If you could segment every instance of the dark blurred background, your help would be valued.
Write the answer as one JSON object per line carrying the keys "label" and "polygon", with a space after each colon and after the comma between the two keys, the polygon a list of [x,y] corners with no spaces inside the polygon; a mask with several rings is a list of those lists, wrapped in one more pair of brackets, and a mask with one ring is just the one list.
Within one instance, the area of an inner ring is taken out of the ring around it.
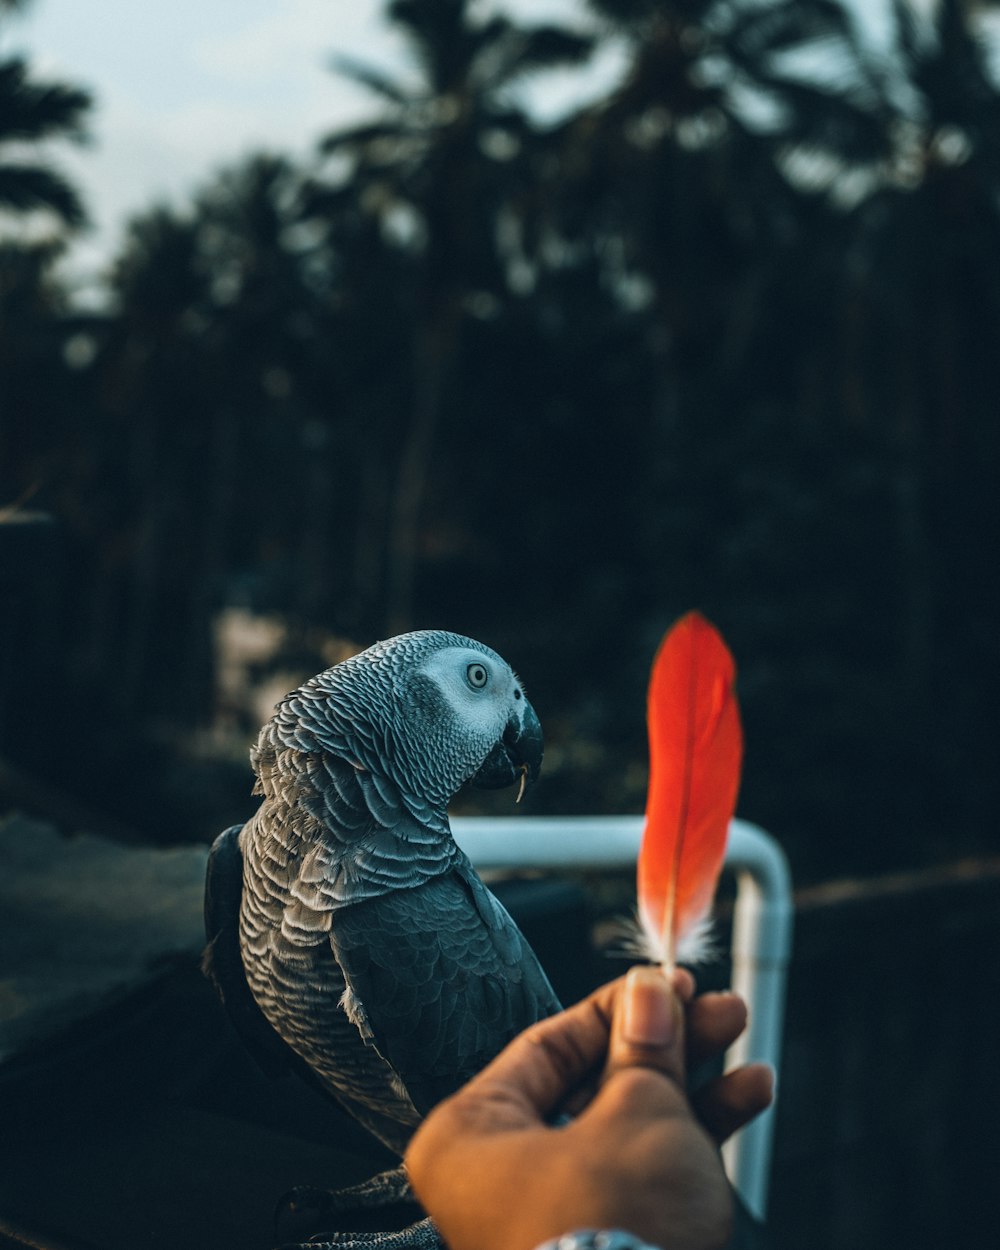
{"label": "dark blurred background", "polygon": [[[657,641],[676,615],[697,606],[721,628],[737,659],[748,752],[739,811],[780,838],[809,913],[832,878],[926,882],[996,860],[1000,404],[1000,96],[994,3],[889,4],[892,38],[876,50],[837,0],[583,0],[573,28],[532,25],[462,0],[392,0],[384,12],[411,49],[417,80],[352,62],[336,66],[372,89],[371,123],[326,136],[307,159],[266,152],[214,173],[182,208],[155,207],[133,221],[107,274],[101,311],[80,306],[58,262],[86,207],[31,144],[82,135],[93,103],[86,90],[49,80],[15,57],[0,62],[0,200],[14,215],[44,207],[58,232],[0,245],[0,535],[6,547],[1,797],[69,823],[86,811],[126,838],[164,843],[205,840],[250,811],[247,747],[276,697],[349,652],[406,628],[447,627],[491,643],[523,676],[547,734],[544,776],[527,800],[535,813],[641,812],[646,786],[644,687]],[[543,127],[514,90],[543,69],[580,66],[612,37],[626,50],[627,70],[601,98]],[[852,934],[884,954],[881,903]]]}
{"label": "dark blurred background", "polygon": [[[105,312],[82,313],[54,265],[85,208],[57,172],[23,159],[25,139],[74,135],[87,125],[89,96],[11,59],[0,65],[0,134],[22,142],[0,171],[0,197],[15,211],[46,203],[66,227],[55,240],[0,249],[0,504],[54,516],[52,637],[15,669],[17,716],[7,716],[3,751],[29,769],[56,770],[59,785],[157,839],[205,839],[246,805],[246,745],[275,697],[349,650],[410,627],[446,626],[494,644],[525,678],[547,731],[549,755],[535,811],[642,810],[645,784],[644,687],[655,644],[675,615],[697,606],[721,627],[738,660],[749,751],[740,810],[781,837],[799,881],[943,860],[995,846],[1000,387],[1000,96],[983,25],[995,6],[941,2],[931,20],[898,2],[889,50],[872,51],[841,4],[614,0],[581,7],[577,30],[522,26],[457,0],[395,1],[385,11],[413,49],[418,88],[356,63],[339,67],[372,86],[372,124],[327,136],[306,162],[266,153],[217,174],[181,209],[156,208],[133,221],[107,277]],[[578,64],[612,34],[629,51],[627,74],[606,97],[546,129],[534,123],[509,90],[539,68]]]}

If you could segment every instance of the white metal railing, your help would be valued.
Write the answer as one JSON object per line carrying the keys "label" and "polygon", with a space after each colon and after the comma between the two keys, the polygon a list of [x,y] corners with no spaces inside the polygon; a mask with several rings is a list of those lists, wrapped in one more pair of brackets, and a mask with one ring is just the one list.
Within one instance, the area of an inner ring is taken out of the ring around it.
{"label": "white metal railing", "polygon": [[[735,818],[730,825],[725,867],[736,875],[737,887],[732,936],[732,988],[746,1000],[750,1008],[749,1027],[727,1054],[727,1065],[762,1060],[779,1073],[787,971],[791,950],[793,910],[788,862],[776,841],[759,827]],[[516,817],[453,817],[451,823],[456,839],[479,869],[549,869],[625,867],[635,864],[645,820],[642,816]],[[773,1106],[725,1144],[723,1153],[730,1178],[754,1216],[765,1217],[775,1114]]]}

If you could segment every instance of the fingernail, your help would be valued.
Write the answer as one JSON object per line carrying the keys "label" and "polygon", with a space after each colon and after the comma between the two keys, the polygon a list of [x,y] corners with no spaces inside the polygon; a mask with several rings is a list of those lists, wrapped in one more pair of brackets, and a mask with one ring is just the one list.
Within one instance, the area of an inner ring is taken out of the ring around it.
{"label": "fingernail", "polygon": [[626,1043],[649,1046],[666,1046],[673,1042],[675,1034],[675,1015],[670,987],[659,969],[651,967],[637,967],[628,970],[624,991],[624,1006],[622,1026],[622,1036]]}

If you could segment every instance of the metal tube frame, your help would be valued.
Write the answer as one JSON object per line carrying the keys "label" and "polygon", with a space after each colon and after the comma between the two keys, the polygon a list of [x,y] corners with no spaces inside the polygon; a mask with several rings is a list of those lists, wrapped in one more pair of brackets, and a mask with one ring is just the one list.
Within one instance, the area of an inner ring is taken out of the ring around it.
{"label": "metal tube frame", "polygon": [[[747,1001],[750,1009],[749,1028],[726,1054],[727,1067],[757,1059],[769,1064],[777,1076],[780,1066],[787,970],[791,952],[793,911],[790,875],[786,858],[775,840],[757,826],[736,818],[730,826],[725,865],[737,878],[731,954],[733,989]],[[546,869],[625,867],[635,864],[644,824],[642,816],[516,817],[453,817],[451,823],[456,839],[479,869]],[[722,1152],[730,1179],[751,1212],[761,1220],[766,1213],[775,1113],[774,1106],[727,1142]]]}

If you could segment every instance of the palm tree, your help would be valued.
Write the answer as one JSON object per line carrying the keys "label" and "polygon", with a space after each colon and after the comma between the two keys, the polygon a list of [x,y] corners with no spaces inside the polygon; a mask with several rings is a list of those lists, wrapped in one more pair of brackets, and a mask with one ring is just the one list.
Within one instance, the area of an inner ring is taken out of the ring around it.
{"label": "palm tree", "polygon": [[[304,273],[304,259],[286,243],[294,204],[295,176],[287,160],[261,154],[215,176],[184,212],[160,206],[134,220],[111,275],[113,307],[95,364],[106,448],[103,459],[118,464],[117,502],[104,546],[128,557],[100,574],[101,591],[123,606],[118,620],[105,629],[105,642],[118,656],[117,694],[126,713],[154,709],[179,721],[204,717],[211,700],[211,630],[213,615],[230,587],[229,572],[280,565],[286,578],[278,593],[289,616],[300,616],[327,581],[322,526],[312,522],[318,498],[336,500],[336,492],[316,488],[328,460],[314,446],[322,439],[315,418],[316,360],[331,351]],[[318,534],[316,544],[301,541],[302,531]]]}
{"label": "palm tree", "polygon": [[933,844],[946,828],[987,829],[989,793],[966,778],[992,776],[982,731],[997,697],[995,653],[983,621],[997,618],[995,584],[984,568],[984,555],[1000,543],[1000,518],[995,485],[1000,466],[996,405],[1000,382],[996,345],[1000,330],[1000,95],[973,4],[944,0],[925,16],[896,0],[896,72],[908,88],[897,118],[898,147],[882,184],[850,216],[852,242],[841,299],[851,311],[852,370],[863,379],[859,417],[882,431],[891,501],[891,532],[897,579],[891,675],[895,705],[902,713],[919,763],[907,788],[913,829]]}
{"label": "palm tree", "polygon": [[[34,145],[57,137],[79,142],[85,138],[84,120],[93,103],[90,92],[64,83],[32,79],[26,60],[20,57],[8,57],[0,61],[0,206],[21,215],[44,209],[53,214],[64,226],[77,227],[84,223],[85,212],[79,195],[66,178],[42,159],[27,160],[4,151],[11,145]],[[0,0],[0,13],[23,10],[30,0]]]}
{"label": "palm tree", "polygon": [[499,237],[504,213],[513,211],[535,132],[525,113],[507,94],[512,86],[536,70],[579,61],[590,52],[590,38],[545,26],[523,29],[500,14],[477,22],[467,0],[391,0],[387,14],[406,34],[421,76],[414,85],[396,81],[371,66],[340,60],[337,67],[378,94],[386,110],[385,119],[329,136],[322,145],[323,154],[343,167],[341,175],[314,189],[309,212],[322,214],[335,232],[351,222],[355,240],[363,234],[368,250],[395,251],[408,269],[408,392],[404,422],[386,431],[387,446],[398,446],[387,522],[385,584],[387,625],[394,632],[410,624],[422,520],[434,447],[445,410],[463,323],[472,306],[493,310],[507,295],[506,257]]}

